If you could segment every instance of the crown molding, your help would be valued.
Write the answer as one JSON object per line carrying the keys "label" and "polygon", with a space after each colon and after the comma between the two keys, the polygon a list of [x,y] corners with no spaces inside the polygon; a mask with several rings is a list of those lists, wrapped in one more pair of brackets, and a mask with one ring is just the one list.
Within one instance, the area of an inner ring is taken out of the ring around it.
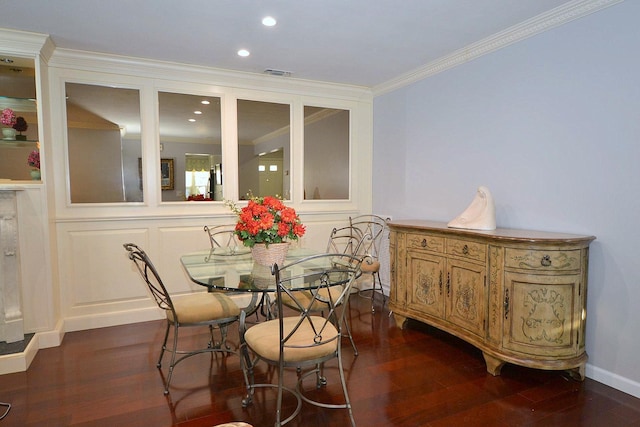
{"label": "crown molding", "polygon": [[47,53],[51,45],[51,42],[48,35],[30,32],[5,29],[0,28],[0,51],[7,55],[25,56],[32,57],[40,55],[42,50],[46,47]]}
{"label": "crown molding", "polygon": [[182,82],[203,83],[245,89],[255,89],[294,94],[307,94],[311,93],[320,96],[329,95],[341,99],[371,102],[371,90],[367,87],[332,83],[253,73],[228,70],[217,68],[131,57],[60,48],[56,48],[49,62],[48,66],[77,70],[89,71],[166,80],[175,80],[177,75]]}
{"label": "crown molding", "polygon": [[624,1],[625,0],[574,0],[479,41],[429,63],[412,71],[403,74],[393,79],[372,88],[374,97],[382,95],[457,66],[540,33]]}

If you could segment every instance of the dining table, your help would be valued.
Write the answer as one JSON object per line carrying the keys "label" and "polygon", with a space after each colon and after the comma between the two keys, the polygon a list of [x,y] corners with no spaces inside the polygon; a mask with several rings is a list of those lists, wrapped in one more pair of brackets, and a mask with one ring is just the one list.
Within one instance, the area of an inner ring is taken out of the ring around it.
{"label": "dining table", "polygon": [[[210,249],[187,253],[180,257],[180,261],[191,281],[206,288],[210,291],[222,291],[235,294],[240,293],[246,293],[251,294],[251,300],[244,309],[247,315],[254,314],[259,308],[261,314],[268,319],[272,315],[269,295],[277,292],[277,285],[271,267],[256,263],[253,259],[250,249],[246,247],[219,247]],[[302,270],[316,269],[322,272],[327,272],[326,257],[317,259],[313,256],[325,253],[316,250],[298,247],[293,247],[288,250],[284,265],[299,261],[295,267]],[[291,290],[310,290],[319,285],[312,282],[294,282],[289,283]],[[343,284],[342,275],[337,274],[331,281],[336,285]]]}

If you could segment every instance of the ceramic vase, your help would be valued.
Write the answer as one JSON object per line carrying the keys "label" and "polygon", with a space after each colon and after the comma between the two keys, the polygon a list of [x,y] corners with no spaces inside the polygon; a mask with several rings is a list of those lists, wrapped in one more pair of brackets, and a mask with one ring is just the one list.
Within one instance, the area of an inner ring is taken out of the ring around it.
{"label": "ceramic vase", "polygon": [[4,140],[15,140],[16,138],[16,130],[12,128],[2,128],[3,141]]}

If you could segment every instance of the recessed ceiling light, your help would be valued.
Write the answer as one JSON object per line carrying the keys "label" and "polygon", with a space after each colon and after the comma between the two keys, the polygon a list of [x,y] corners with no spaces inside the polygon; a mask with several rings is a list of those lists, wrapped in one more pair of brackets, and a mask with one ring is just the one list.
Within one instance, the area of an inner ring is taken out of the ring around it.
{"label": "recessed ceiling light", "polygon": [[197,110],[193,112],[195,113],[193,114],[200,115],[203,113],[201,111]]}
{"label": "recessed ceiling light", "polygon": [[201,104],[205,105],[209,105],[210,103],[211,102],[207,100],[203,100],[202,102],[201,100]]}
{"label": "recessed ceiling light", "polygon": [[196,122],[196,120],[192,118],[187,120],[190,122]]}
{"label": "recessed ceiling light", "polygon": [[275,26],[277,22],[276,19],[270,16],[267,16],[262,19],[262,24],[268,27],[270,27]]}
{"label": "recessed ceiling light", "polygon": [[244,49],[239,49],[241,50],[238,50],[237,54],[242,57],[246,57],[250,55],[250,52],[248,50]]}

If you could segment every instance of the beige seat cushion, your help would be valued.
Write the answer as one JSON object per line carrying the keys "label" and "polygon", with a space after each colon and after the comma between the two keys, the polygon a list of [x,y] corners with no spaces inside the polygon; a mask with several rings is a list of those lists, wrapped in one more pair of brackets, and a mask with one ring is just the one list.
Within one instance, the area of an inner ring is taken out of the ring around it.
{"label": "beige seat cushion", "polygon": [[251,427],[253,426],[249,424],[244,422],[231,422],[229,423],[220,424],[215,426],[213,427]]}
{"label": "beige seat cushion", "polygon": [[[240,310],[233,300],[223,293],[196,293],[185,296],[173,300],[175,310],[178,317],[178,321],[183,324],[188,323],[195,323],[238,316],[240,312]],[[170,321],[174,320],[171,310],[167,310],[167,317]]]}
{"label": "beige seat cushion", "polygon": [[[331,354],[337,350],[338,340],[334,340],[323,344],[313,345],[315,335],[309,323],[305,321],[290,339],[287,344],[292,346],[297,345],[312,345],[311,347],[297,348],[284,347],[284,362],[295,362],[307,360],[313,360]],[[255,325],[247,330],[245,334],[245,339],[250,348],[258,355],[268,360],[279,361],[279,321],[276,319]],[[286,337],[298,322],[299,317],[285,317],[284,322],[284,333]],[[326,341],[337,336],[337,329],[330,323],[325,326],[322,336],[323,340]],[[319,316],[310,316],[317,331],[323,326],[326,320]]]}
{"label": "beige seat cushion", "polygon": [[[314,312],[319,312],[328,309],[329,293],[334,302],[338,299],[343,290],[343,286],[334,286],[328,289],[324,288],[319,289],[318,293],[321,299],[321,300],[316,299],[311,307],[309,311]],[[310,291],[294,291],[292,293],[295,299],[305,308],[310,306],[313,297]],[[287,293],[281,293],[282,303],[288,307],[299,310],[299,307]]]}
{"label": "beige seat cushion", "polygon": [[380,262],[378,261],[372,261],[365,259],[361,264],[361,271],[364,273],[375,273],[379,271],[380,269]]}

